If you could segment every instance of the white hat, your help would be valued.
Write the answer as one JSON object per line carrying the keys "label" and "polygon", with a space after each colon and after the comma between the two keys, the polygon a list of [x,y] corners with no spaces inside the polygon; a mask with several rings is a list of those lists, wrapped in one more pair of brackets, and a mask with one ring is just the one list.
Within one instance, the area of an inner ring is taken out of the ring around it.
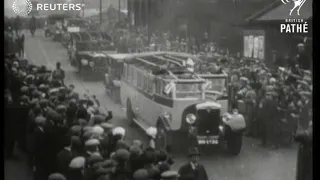
{"label": "white hat", "polygon": [[98,135],[102,135],[104,133],[104,129],[102,127],[98,126],[94,126],[91,131],[93,133]]}
{"label": "white hat", "polygon": [[296,46],[301,47],[303,47],[306,46],[302,43],[300,43]]}
{"label": "white hat", "polygon": [[146,134],[154,138],[155,138],[157,133],[157,129],[154,127],[150,127],[146,130]]}
{"label": "white hat", "polygon": [[195,65],[194,61],[192,59],[188,58],[186,62],[186,65],[193,66]]}
{"label": "white hat", "polygon": [[77,157],[71,160],[70,165],[69,163],[69,168],[75,169],[79,169],[84,167],[85,163],[85,158],[80,156],[78,157]]}
{"label": "white hat", "polygon": [[124,128],[120,127],[115,127],[117,128],[113,129],[112,134],[115,135],[120,135],[125,136],[125,132],[126,132]]}
{"label": "white hat", "polygon": [[270,78],[270,80],[268,81],[275,83],[276,81],[276,79],[274,78]]}
{"label": "white hat", "polygon": [[85,146],[96,146],[100,144],[100,141],[96,139],[90,139],[85,142]]}

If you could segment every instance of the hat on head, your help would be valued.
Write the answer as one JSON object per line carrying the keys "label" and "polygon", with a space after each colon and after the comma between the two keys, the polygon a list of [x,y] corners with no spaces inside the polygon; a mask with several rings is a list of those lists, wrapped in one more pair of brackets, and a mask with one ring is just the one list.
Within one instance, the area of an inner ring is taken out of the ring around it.
{"label": "hat on head", "polygon": [[76,145],[81,145],[82,144],[81,139],[77,136],[72,136],[70,140],[71,140],[71,144]]}
{"label": "hat on head", "polygon": [[112,134],[114,135],[118,135],[125,136],[126,131],[125,130],[124,128],[120,127],[115,127],[117,128],[113,129]]}
{"label": "hat on head", "polygon": [[79,119],[78,122],[79,125],[83,127],[87,124],[87,121],[84,119]]}
{"label": "hat on head", "polygon": [[86,161],[84,157],[78,156],[80,157],[77,157],[71,160],[70,165],[69,163],[69,168],[74,169],[79,169],[84,168],[85,164]]}
{"label": "hat on head", "polygon": [[93,127],[91,131],[93,134],[102,135],[104,133],[104,129],[101,127],[97,125]]}
{"label": "hat on head", "polygon": [[200,156],[201,155],[197,147],[192,147],[194,148],[189,148],[188,152],[188,156],[192,156],[196,155]]}
{"label": "hat on head", "polygon": [[97,115],[93,116],[93,118],[94,124],[100,124],[104,122],[105,118],[101,115]]}
{"label": "hat on head", "polygon": [[38,125],[42,125],[46,122],[46,118],[42,116],[39,116],[35,118],[35,123]]}
{"label": "hat on head", "polygon": [[148,171],[145,169],[139,169],[135,171],[133,175],[134,180],[144,180],[148,179],[149,175]]}
{"label": "hat on head", "polygon": [[86,132],[91,132],[93,128],[94,127],[89,126],[85,126],[84,128],[83,126],[83,131]]}
{"label": "hat on head", "polygon": [[162,173],[161,176],[162,179],[175,179],[179,178],[179,173],[175,171],[166,171]]}
{"label": "hat on head", "polygon": [[71,135],[80,135],[82,128],[81,126],[77,125],[73,126],[70,128],[70,131]]}
{"label": "hat on head", "polygon": [[118,140],[116,143],[116,149],[125,149],[129,150],[130,148],[130,147],[126,142],[122,140]]}
{"label": "hat on head", "polygon": [[149,127],[146,131],[146,133],[147,135],[153,137],[151,138],[155,138],[157,134],[157,129],[154,127]]}
{"label": "hat on head", "polygon": [[95,139],[90,139],[85,142],[85,146],[89,147],[90,146],[98,146],[100,144],[99,140]]}
{"label": "hat on head", "polygon": [[124,149],[118,149],[116,152],[116,157],[118,160],[127,161],[128,160],[130,156],[130,152],[128,150]]}
{"label": "hat on head", "polygon": [[65,176],[59,173],[55,173],[51,174],[48,178],[48,180],[66,180]]}
{"label": "hat on head", "polygon": [[102,162],[103,161],[103,157],[102,157],[99,155],[91,155],[87,160],[88,164],[92,165],[93,164],[98,162]]}
{"label": "hat on head", "polygon": [[299,92],[299,94],[300,96],[311,97],[312,95],[310,92],[306,91],[303,91]]}
{"label": "hat on head", "polygon": [[109,173],[110,171],[111,170],[104,168],[100,167],[94,171],[94,174],[98,176],[103,175],[105,175]]}
{"label": "hat on head", "polygon": [[29,88],[26,86],[24,86],[20,88],[21,93],[25,93],[28,92]]}
{"label": "hat on head", "polygon": [[130,153],[133,154],[138,155],[142,154],[142,151],[140,147],[133,145],[130,149]]}
{"label": "hat on head", "polygon": [[105,131],[108,130],[112,129],[114,127],[113,124],[108,123],[104,122],[99,125],[103,128],[104,128]]}
{"label": "hat on head", "polygon": [[109,159],[107,161],[106,159],[103,163],[102,161],[102,165],[101,163],[102,167],[106,168],[110,168],[115,166],[116,165],[116,161]]}

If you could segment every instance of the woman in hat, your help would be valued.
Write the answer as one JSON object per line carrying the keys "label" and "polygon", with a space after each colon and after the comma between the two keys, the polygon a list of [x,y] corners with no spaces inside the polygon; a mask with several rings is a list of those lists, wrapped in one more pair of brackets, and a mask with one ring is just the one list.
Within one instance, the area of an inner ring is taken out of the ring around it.
{"label": "woman in hat", "polygon": [[194,147],[195,148],[190,148],[189,151],[188,155],[190,159],[190,161],[184,165],[182,165],[179,169],[180,180],[208,180],[208,176],[204,166],[200,164],[199,163],[200,152],[199,152],[198,148]]}

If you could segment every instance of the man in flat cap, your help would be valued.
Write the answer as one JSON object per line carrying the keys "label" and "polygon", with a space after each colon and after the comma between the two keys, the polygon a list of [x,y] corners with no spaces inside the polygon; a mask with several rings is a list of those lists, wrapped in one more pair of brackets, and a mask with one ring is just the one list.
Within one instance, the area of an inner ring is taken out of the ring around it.
{"label": "man in flat cap", "polygon": [[63,174],[67,174],[69,165],[72,159],[76,157],[80,156],[82,148],[80,138],[76,136],[71,136],[70,141],[70,145],[65,147],[58,153],[57,158],[58,172],[60,172]]}
{"label": "man in flat cap", "polygon": [[69,170],[67,175],[67,179],[70,180],[85,180],[84,175],[85,165],[86,161],[84,157],[79,156],[71,160],[70,164],[69,165]]}
{"label": "man in flat cap", "polygon": [[208,180],[208,176],[204,166],[200,164],[199,163],[200,152],[199,152],[198,148],[194,147],[195,148],[190,148],[188,152],[188,157],[189,155],[190,161],[186,164],[181,166],[178,172],[179,172],[180,178],[178,179],[183,180],[195,180],[193,179],[202,180]]}

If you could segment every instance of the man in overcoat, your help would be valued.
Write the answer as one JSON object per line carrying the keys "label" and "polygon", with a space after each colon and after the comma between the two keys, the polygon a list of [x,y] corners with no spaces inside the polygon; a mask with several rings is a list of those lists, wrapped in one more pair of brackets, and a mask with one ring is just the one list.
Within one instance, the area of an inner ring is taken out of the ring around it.
{"label": "man in overcoat", "polygon": [[184,165],[181,166],[179,170],[179,174],[180,176],[179,180],[208,180],[208,176],[204,166],[203,165],[199,163],[200,152],[199,152],[198,148],[194,147],[196,148],[190,148],[189,151],[188,155],[190,159],[190,161]]}

